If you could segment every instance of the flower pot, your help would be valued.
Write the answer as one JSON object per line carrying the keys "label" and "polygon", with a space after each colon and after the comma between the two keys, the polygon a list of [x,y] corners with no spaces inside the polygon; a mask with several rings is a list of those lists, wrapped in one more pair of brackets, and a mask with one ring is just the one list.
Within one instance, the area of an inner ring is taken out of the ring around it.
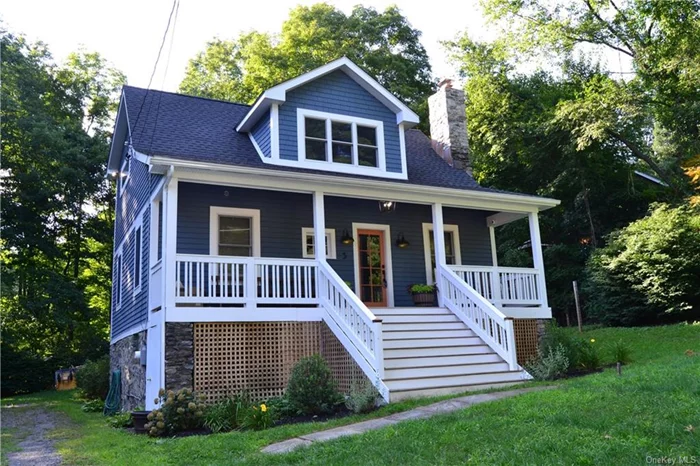
{"label": "flower pot", "polygon": [[428,292],[426,293],[413,293],[412,295],[415,306],[420,307],[431,307],[435,305],[435,292]]}
{"label": "flower pot", "polygon": [[150,411],[132,411],[131,414],[135,432],[138,433],[146,433],[145,425],[148,421],[147,417]]}

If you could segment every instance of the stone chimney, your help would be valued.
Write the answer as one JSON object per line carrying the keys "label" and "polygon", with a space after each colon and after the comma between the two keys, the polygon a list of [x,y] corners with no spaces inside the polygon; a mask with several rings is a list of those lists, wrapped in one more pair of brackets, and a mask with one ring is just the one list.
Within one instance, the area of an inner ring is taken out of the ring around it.
{"label": "stone chimney", "polygon": [[452,79],[443,79],[439,84],[438,92],[428,98],[430,128],[432,143],[434,150],[454,167],[472,174],[472,170],[466,123],[465,94],[463,90],[454,88]]}

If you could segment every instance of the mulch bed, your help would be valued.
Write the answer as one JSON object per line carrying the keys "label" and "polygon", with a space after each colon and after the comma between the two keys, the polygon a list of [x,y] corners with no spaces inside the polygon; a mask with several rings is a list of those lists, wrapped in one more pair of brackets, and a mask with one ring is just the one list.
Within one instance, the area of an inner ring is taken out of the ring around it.
{"label": "mulch bed", "polygon": [[342,409],[332,414],[309,415],[289,417],[285,417],[275,421],[275,426],[278,426],[291,424],[315,422],[325,422],[330,420],[339,419],[352,415],[353,413],[346,409]]}

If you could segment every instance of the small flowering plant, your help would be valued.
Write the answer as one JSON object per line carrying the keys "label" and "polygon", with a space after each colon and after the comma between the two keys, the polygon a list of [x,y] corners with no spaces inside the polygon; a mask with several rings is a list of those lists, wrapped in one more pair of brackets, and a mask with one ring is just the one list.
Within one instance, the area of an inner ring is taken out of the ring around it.
{"label": "small flowering plant", "polygon": [[256,430],[263,430],[274,426],[273,411],[264,403],[258,405],[256,404],[250,407],[244,414],[241,426],[245,429]]}
{"label": "small flowering plant", "polygon": [[171,390],[166,392],[163,388],[159,392],[159,397],[153,401],[161,407],[152,411],[148,416],[148,422],[145,426],[149,435],[155,437],[167,435],[182,431],[197,429],[202,427],[203,419],[203,414],[206,407],[203,397],[198,396],[190,390],[185,388],[175,392]]}

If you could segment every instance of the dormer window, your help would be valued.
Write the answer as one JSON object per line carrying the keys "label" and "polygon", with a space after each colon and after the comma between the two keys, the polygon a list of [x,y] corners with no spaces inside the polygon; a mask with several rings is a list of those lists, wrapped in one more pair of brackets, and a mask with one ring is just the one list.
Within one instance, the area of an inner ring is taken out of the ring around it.
{"label": "dormer window", "polygon": [[359,170],[366,169],[385,169],[385,159],[383,139],[383,123],[379,121],[302,109],[298,109],[298,130],[300,159],[314,164],[335,164],[347,166],[346,171],[354,166]]}

